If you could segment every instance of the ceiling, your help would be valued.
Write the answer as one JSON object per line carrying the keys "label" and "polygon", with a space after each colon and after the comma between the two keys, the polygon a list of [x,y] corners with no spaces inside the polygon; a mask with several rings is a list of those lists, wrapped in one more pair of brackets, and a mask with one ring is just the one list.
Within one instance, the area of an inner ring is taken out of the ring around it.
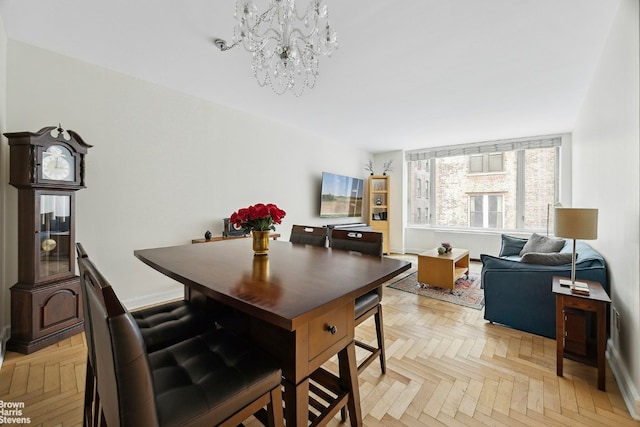
{"label": "ceiling", "polygon": [[250,54],[238,48],[222,53],[211,43],[214,37],[230,40],[234,29],[234,0],[0,0],[0,11],[9,39],[21,41],[297,128],[325,139],[375,152],[540,135],[571,131],[621,0],[327,0],[332,25],[338,33],[339,48],[331,58],[321,58],[318,85],[298,98],[289,93],[279,96],[267,88],[260,88],[250,73]]}

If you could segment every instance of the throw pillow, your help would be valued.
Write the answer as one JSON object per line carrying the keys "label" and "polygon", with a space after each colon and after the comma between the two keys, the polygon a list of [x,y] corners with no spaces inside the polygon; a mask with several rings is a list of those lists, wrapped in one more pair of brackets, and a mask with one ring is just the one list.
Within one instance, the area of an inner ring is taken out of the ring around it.
{"label": "throw pillow", "polygon": [[572,263],[572,253],[544,253],[528,252],[521,257],[521,262],[526,263],[554,266],[568,264]]}
{"label": "throw pillow", "polygon": [[520,253],[524,246],[527,242],[527,238],[522,238],[510,236],[502,234],[502,244],[501,249],[499,255],[500,257],[507,256],[520,256]]}
{"label": "throw pillow", "polygon": [[524,246],[520,253],[520,257],[529,252],[546,253],[557,253],[564,247],[565,241],[564,239],[551,238],[537,234],[538,233],[533,233]]}

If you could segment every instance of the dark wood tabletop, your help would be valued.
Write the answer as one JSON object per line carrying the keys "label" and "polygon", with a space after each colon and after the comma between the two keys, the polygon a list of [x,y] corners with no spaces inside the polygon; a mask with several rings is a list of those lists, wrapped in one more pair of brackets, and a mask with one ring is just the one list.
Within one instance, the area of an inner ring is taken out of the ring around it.
{"label": "dark wood tabletop", "polygon": [[384,257],[368,256],[353,252],[295,244],[283,241],[270,241],[269,256],[257,257],[252,254],[251,239],[237,239],[220,244],[204,245],[190,245],[139,250],[134,251],[135,256],[153,268],[193,289],[246,313],[288,330],[294,330],[311,319],[373,289],[411,267],[411,262]]}

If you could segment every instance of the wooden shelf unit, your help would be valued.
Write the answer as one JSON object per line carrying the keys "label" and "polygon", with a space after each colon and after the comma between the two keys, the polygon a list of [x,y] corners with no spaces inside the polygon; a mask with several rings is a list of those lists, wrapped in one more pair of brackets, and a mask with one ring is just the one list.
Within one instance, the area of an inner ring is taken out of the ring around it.
{"label": "wooden shelf unit", "polygon": [[390,195],[389,176],[385,175],[373,175],[369,177],[369,224],[374,231],[383,233],[383,254],[389,254],[390,218],[389,212],[390,200]]}

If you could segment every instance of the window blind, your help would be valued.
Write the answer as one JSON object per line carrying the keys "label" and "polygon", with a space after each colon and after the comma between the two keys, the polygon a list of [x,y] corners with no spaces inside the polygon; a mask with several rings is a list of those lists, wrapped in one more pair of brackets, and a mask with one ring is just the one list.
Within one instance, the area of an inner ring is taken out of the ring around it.
{"label": "window blind", "polygon": [[520,150],[546,148],[561,146],[562,140],[560,136],[554,136],[550,137],[540,137],[524,139],[473,143],[431,148],[427,149],[412,150],[405,153],[405,157],[406,161],[426,160],[433,158],[437,158],[489,153],[503,152]]}

